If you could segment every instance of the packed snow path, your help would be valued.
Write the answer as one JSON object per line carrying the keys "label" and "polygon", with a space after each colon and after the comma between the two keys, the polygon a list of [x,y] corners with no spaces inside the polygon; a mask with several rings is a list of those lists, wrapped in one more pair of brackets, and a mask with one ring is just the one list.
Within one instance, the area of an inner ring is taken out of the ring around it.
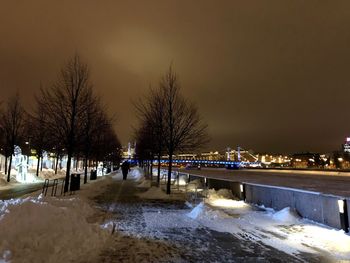
{"label": "packed snow path", "polygon": [[105,226],[111,229],[113,237],[100,256],[98,262],[321,262],[321,258],[314,254],[300,254],[296,256],[292,256],[260,242],[252,241],[253,233],[247,233],[240,238],[228,233],[214,231],[201,225],[185,215],[191,211],[182,201],[147,201],[139,199],[137,195],[143,190],[136,187],[136,183],[132,181],[122,181],[114,180],[103,193],[94,198],[98,205],[103,212],[107,222]]}

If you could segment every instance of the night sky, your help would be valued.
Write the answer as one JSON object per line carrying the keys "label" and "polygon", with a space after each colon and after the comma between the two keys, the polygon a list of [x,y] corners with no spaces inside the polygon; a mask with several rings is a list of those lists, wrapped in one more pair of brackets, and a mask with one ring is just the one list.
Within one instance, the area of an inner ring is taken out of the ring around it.
{"label": "night sky", "polygon": [[90,66],[92,80],[98,92],[109,106],[109,112],[117,114],[116,129],[123,145],[131,138],[132,126],[137,124],[135,114],[131,101],[147,91],[149,84],[158,85],[160,78],[172,61],[181,81],[183,94],[196,103],[203,118],[208,124],[212,140],[208,148],[218,150],[239,145],[243,148],[263,152],[333,151],[338,148],[350,131],[350,1],[232,1],[188,1],[144,0],[134,1],[0,1],[0,100],[5,100],[18,89],[27,108],[31,109],[34,95],[38,90],[41,82],[49,86],[55,79],[60,68],[68,58],[78,52]]}

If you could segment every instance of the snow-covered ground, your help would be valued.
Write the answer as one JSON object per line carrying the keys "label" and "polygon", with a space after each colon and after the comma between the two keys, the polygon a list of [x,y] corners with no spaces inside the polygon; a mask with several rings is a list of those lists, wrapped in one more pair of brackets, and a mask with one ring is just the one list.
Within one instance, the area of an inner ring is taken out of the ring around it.
{"label": "snow-covered ground", "polygon": [[208,198],[196,206],[192,210],[187,216],[207,227],[218,231],[231,233],[238,237],[256,242],[261,242],[292,255],[303,253],[319,254],[330,260],[350,260],[350,235],[345,234],[344,231],[334,229],[300,218],[296,212],[287,207],[279,211],[263,207],[258,207],[247,204],[242,201],[233,200],[231,194],[226,190],[222,189],[217,192],[214,190],[209,190]]}
{"label": "snow-covered ground", "polygon": [[10,182],[7,182],[7,175],[6,175],[2,172],[0,172],[0,190],[9,189],[13,187],[17,186],[21,184],[25,184],[40,183],[45,181],[45,179],[50,179],[50,180],[62,178],[65,176],[65,171],[60,169],[56,175],[53,169],[47,169],[45,168],[40,172],[38,178],[36,175],[36,170],[34,169],[30,169],[26,175],[25,179],[18,175],[16,170],[12,169],[11,173]]}
{"label": "snow-covered ground", "polygon": [[57,198],[55,197],[44,197],[38,192],[32,194],[26,197],[22,198],[0,201],[0,262],[67,262],[67,259],[74,261],[81,259],[82,257],[92,259],[103,247],[110,234],[109,232],[101,228],[99,220],[96,216],[97,211],[92,204],[90,199],[101,192],[105,186],[109,184],[110,178],[102,178],[99,180],[82,186],[82,190],[76,195],[69,195]]}
{"label": "snow-covered ground", "polygon": [[[82,190],[73,195],[62,197],[44,197],[37,192],[27,197],[0,202],[0,262],[110,262],[107,260],[130,262],[185,262],[189,261],[214,262],[250,261],[253,259],[291,261],[308,261],[309,258],[330,261],[350,260],[350,236],[340,231],[302,219],[288,207],[278,212],[264,207],[256,207],[234,199],[230,191],[223,189],[218,191],[210,190],[205,194],[206,198],[198,204],[185,202],[186,192],[176,191],[169,198],[162,188],[152,187],[150,181],[144,178],[143,169],[135,168],[129,173],[127,181],[123,181],[119,172],[82,186]],[[200,182],[196,181],[187,187],[181,188],[190,191],[200,188]]]}

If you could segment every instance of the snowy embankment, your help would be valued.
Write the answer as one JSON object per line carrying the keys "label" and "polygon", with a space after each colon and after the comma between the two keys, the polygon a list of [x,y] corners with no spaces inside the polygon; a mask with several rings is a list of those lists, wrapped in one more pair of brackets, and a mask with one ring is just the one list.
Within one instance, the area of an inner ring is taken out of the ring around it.
{"label": "snowy embankment", "polygon": [[83,185],[79,194],[56,198],[54,197],[44,197],[39,193],[35,193],[28,197],[4,201],[0,201],[0,262],[56,262],[79,261],[89,259],[93,259],[94,256],[98,255],[110,233],[100,227],[98,220],[95,216],[96,211],[90,204],[89,198],[98,194],[108,183],[109,178],[104,178],[88,185]]}
{"label": "snowy embankment", "polygon": [[296,255],[302,252],[319,254],[331,261],[338,260],[350,260],[350,236],[339,230],[332,229],[326,226],[320,225],[301,218],[295,211],[287,207],[279,211],[263,207],[250,206],[242,201],[233,200],[231,193],[226,190],[209,190],[208,197],[205,201],[197,205],[187,216],[200,224],[217,231],[228,232],[233,234],[238,237],[266,244],[292,255]]}
{"label": "snowy embankment", "polygon": [[0,172],[0,189],[7,189],[11,188],[20,184],[24,184],[39,183],[44,182],[46,178],[47,179],[53,180],[54,179],[63,178],[65,175],[65,170],[59,170],[57,174],[54,173],[56,172],[52,169],[48,169],[44,168],[43,170],[39,172],[39,176],[36,176],[36,171],[37,170],[33,169],[28,170],[28,173],[24,176],[26,177],[22,177],[17,174],[17,170],[13,169],[11,171],[11,175],[10,182],[7,182],[7,175],[6,175],[2,172]]}

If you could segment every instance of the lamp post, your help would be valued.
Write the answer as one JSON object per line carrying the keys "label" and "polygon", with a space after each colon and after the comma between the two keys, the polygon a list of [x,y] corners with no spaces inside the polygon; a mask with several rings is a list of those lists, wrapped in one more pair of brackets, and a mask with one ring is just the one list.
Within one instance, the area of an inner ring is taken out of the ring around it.
{"label": "lamp post", "polygon": [[30,144],[31,138],[28,138],[28,141],[25,142],[26,146],[27,144],[28,150],[27,163],[28,169],[29,167],[29,159],[31,155],[31,148]]}

